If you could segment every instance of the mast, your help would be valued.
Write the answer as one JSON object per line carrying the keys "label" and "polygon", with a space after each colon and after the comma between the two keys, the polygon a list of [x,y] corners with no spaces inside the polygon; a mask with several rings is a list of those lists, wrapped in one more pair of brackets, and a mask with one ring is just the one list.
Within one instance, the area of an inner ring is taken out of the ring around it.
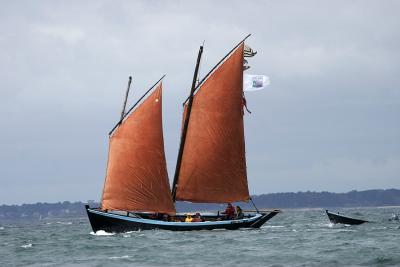
{"label": "mast", "polygon": [[[125,117],[134,109],[147,94],[167,75],[165,73],[156,83],[152,85],[132,107],[124,114],[122,115],[121,113],[121,118],[117,123],[111,130],[109,133],[110,136],[115,130],[122,122]],[[125,111],[125,106],[124,109]],[[129,84],[130,86],[130,83]],[[126,101],[125,102],[126,104]]]}
{"label": "mast", "polygon": [[197,79],[200,62],[203,50],[203,46],[200,46],[199,50],[195,69],[191,88],[187,110],[187,115],[185,119],[184,126],[182,131],[179,150],[177,160],[174,178],[172,186],[172,199],[175,203],[177,185],[181,166],[182,158],[185,142],[189,121],[191,110],[192,109],[193,97],[196,87],[196,81]]}
{"label": "mast", "polygon": [[124,119],[126,105],[128,97],[131,84],[132,78],[133,77],[129,76],[129,79],[127,88],[124,102],[122,110],[121,115],[120,121],[122,121],[123,117]]}
{"label": "mast", "polygon": [[[242,40],[219,61],[208,73],[204,76],[202,80],[198,82],[196,87],[194,90],[195,93],[196,91],[205,81],[214,71],[226,58],[242,44],[247,38],[251,36],[251,34],[249,34]],[[184,101],[183,106],[189,100],[190,96]]]}

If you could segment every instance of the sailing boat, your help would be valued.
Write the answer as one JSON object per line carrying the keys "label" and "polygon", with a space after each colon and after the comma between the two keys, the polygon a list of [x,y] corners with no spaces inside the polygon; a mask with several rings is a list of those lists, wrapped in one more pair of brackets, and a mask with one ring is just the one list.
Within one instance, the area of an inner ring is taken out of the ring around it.
{"label": "sailing boat", "polygon": [[109,156],[101,204],[100,208],[91,208],[86,204],[86,209],[93,231],[121,232],[137,230],[160,229],[180,231],[221,229],[258,228],[277,214],[279,210],[260,212],[256,207],[256,212],[247,214],[242,218],[225,220],[223,215],[218,214],[206,215],[201,222],[184,222],[185,215],[175,213],[175,200],[199,203],[224,203],[251,200],[248,189],[246,167],[243,116],[243,78],[245,47],[244,42],[249,35],[235,47],[196,85],[203,46],[199,50],[190,95],[184,104],[183,121],[180,146],[172,189],[169,186],[164,149],[162,126],[162,78],[146,92],[146,94],[126,113],[122,112],[121,119],[110,134]]}

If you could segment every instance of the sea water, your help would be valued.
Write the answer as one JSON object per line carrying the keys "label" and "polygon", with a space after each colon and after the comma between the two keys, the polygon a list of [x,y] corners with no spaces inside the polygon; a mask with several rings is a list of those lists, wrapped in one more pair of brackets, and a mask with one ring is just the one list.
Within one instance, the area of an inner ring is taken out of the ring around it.
{"label": "sea water", "polygon": [[93,233],[86,218],[64,219],[48,219],[37,221],[0,222],[0,266],[205,266],[400,266],[400,222],[389,221],[393,213],[400,214],[400,207],[340,209],[341,213],[356,216],[373,222],[357,226],[335,225],[330,224],[324,209],[284,210],[261,228],[252,230],[246,229],[233,231],[223,230],[183,232],[176,232],[159,230],[139,231],[118,234],[102,232]]}

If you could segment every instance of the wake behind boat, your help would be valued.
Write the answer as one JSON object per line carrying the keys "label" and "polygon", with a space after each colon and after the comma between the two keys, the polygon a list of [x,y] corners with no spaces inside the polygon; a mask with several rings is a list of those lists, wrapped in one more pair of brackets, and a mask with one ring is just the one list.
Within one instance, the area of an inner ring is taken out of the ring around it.
{"label": "wake behind boat", "polygon": [[243,88],[243,71],[249,68],[243,57],[251,57],[257,54],[243,43],[249,35],[235,47],[196,85],[203,46],[200,47],[189,97],[184,104],[181,138],[173,184],[170,190],[165,157],[162,124],[162,78],[149,89],[132,108],[125,113],[125,107],[131,81],[130,77],[120,121],[110,132],[109,154],[105,181],[100,208],[85,207],[92,227],[94,231],[121,232],[136,230],[159,229],[182,231],[195,230],[258,228],[277,214],[279,210],[260,212],[256,209],[256,213],[244,214],[240,217],[216,215],[202,216],[202,221],[192,222],[185,222],[182,215],[176,214],[175,201],[187,201],[197,203],[227,203],[251,200],[248,188],[245,151],[244,126],[243,120],[245,103]]}
{"label": "wake behind boat", "polygon": [[326,210],[326,212],[331,223],[338,224],[338,223],[342,224],[353,225],[359,225],[369,221],[358,219],[352,218],[345,216],[341,215],[338,213],[333,213]]}

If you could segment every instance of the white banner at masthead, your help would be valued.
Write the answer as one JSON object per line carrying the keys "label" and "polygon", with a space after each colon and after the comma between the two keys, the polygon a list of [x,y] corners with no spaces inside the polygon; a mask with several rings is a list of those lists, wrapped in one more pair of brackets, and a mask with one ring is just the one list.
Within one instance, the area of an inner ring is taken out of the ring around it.
{"label": "white banner at masthead", "polygon": [[244,74],[243,81],[243,91],[256,91],[261,90],[268,86],[270,83],[269,77],[265,75],[258,75]]}

